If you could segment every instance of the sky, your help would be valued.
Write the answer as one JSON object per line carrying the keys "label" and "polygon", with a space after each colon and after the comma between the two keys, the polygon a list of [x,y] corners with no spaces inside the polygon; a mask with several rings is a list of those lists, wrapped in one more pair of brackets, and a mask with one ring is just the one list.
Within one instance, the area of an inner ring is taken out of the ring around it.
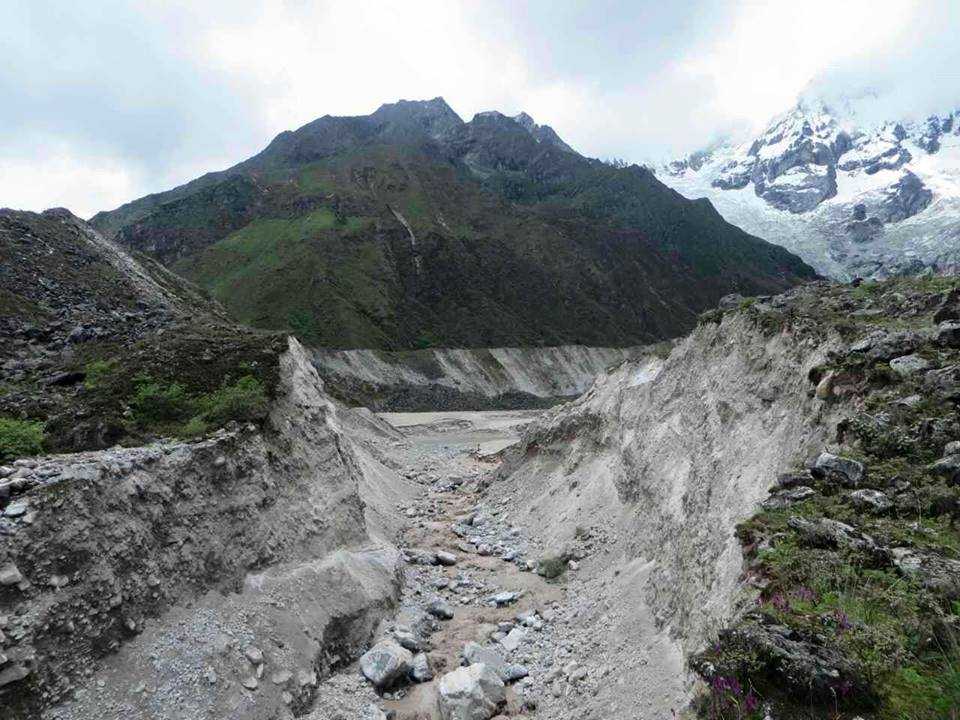
{"label": "sky", "polygon": [[83,217],[231,165],[259,151],[278,133],[324,115],[366,115],[385,102],[441,96],[466,120],[481,110],[524,111],[552,127],[583,155],[640,162],[660,161],[690,152],[727,133],[754,131],[813,89],[826,95],[871,90],[885,112],[901,117],[960,107],[960,3],[952,0],[648,0],[578,2],[557,0],[124,0],[2,0],[0,12],[0,206],[35,210],[64,205]]}

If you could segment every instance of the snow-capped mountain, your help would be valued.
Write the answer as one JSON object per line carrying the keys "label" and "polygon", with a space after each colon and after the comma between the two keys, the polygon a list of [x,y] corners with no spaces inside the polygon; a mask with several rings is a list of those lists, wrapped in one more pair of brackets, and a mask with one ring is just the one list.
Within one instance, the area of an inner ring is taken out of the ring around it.
{"label": "snow-capped mountain", "polygon": [[749,232],[791,250],[825,274],[841,278],[878,277],[931,270],[942,274],[960,271],[960,110],[932,116],[922,121],[863,122],[850,108],[833,108],[818,100],[802,100],[791,110],[772,121],[760,135],[743,143],[721,142],[661,168],[660,179],[689,198],[708,197],[727,220]]}

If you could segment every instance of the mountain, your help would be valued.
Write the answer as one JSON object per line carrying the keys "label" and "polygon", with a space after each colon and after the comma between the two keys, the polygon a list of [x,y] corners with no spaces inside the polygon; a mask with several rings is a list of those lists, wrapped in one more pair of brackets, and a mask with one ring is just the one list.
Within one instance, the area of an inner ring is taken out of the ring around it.
{"label": "mountain", "polygon": [[858,276],[879,278],[931,270],[938,273],[954,273],[960,265],[960,110],[930,116],[920,122],[903,119],[870,120],[870,99],[857,102],[805,98],[783,115],[773,120],[761,134],[742,143],[724,141],[670,164],[659,173],[663,181],[687,197],[708,198],[728,221],[795,252],[819,271],[842,279]]}
{"label": "mountain", "polygon": [[259,154],[231,168],[94,216],[92,225],[124,246],[148,254],[207,290],[239,320],[258,327],[293,331],[312,345],[401,349],[430,346],[490,347],[574,344],[626,346],[674,336],[693,326],[697,314],[731,291],[750,294],[774,292],[815,276],[813,270],[793,256],[726,223],[707,201],[687,201],[642,167],[617,168],[577,154],[553,130],[522,113],[514,118],[488,111],[464,123],[441,98],[384,105],[368,117],[322,117],[296,130],[281,133]]}

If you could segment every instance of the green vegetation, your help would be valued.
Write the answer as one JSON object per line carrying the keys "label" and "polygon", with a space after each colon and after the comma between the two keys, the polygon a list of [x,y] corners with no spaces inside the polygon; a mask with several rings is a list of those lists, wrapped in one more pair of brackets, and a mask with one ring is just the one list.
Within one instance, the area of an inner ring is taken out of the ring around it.
{"label": "green vegetation", "polygon": [[88,390],[94,390],[102,385],[116,369],[116,360],[109,360],[100,359],[89,362],[84,368],[85,374],[84,386]]}
{"label": "green vegetation", "polygon": [[[885,357],[849,352],[810,372],[811,385],[832,373],[841,393],[826,400],[842,408],[845,419],[836,427],[841,454],[865,463],[868,475],[859,487],[883,492],[894,503],[888,510],[872,510],[854,505],[850,489],[828,479],[805,478],[815,495],[781,509],[764,509],[737,529],[748,563],[747,576],[760,580],[757,607],[724,632],[693,664],[712,668],[711,687],[698,711],[704,716],[724,720],[761,717],[764,703],[774,703],[774,716],[786,720],[863,717],[878,720],[955,720],[960,704],[960,597],[898,569],[884,548],[905,548],[922,556],[960,560],[960,486],[930,470],[948,442],[960,438],[960,420],[955,403],[936,395],[920,374],[902,376],[892,370],[886,358],[908,353],[899,349]],[[834,287],[798,300],[785,313],[783,322],[797,334],[818,334],[840,329],[845,341],[859,340],[879,328],[893,332],[932,326],[932,313],[945,293],[960,285],[956,278],[909,278],[886,282]],[[823,657],[823,665],[841,670],[835,681],[802,690],[784,683],[786,671],[764,628],[787,628],[791,639]],[[825,518],[847,524],[871,542],[839,542],[797,531],[792,517],[816,523]],[[917,336],[919,345],[910,349],[939,368],[960,362],[960,352]],[[883,312],[855,313],[865,307]],[[754,314],[756,306],[740,310]],[[922,310],[902,313],[903,307]],[[744,711],[748,695],[751,712]]]}
{"label": "green vegetation", "polygon": [[189,395],[180,384],[157,381],[148,375],[140,374],[135,379],[136,388],[130,403],[134,419],[140,429],[170,432],[177,435],[190,436],[202,434],[210,426],[219,426],[231,421],[248,421],[260,419],[266,411],[267,399],[260,381],[250,375],[244,375],[233,383],[224,383],[217,389],[211,392],[197,395]]}
{"label": "green vegetation", "polygon": [[537,566],[537,573],[548,580],[556,579],[565,573],[567,566],[567,559],[563,556],[545,556],[538,561]]}
{"label": "green vegetation", "polygon": [[43,450],[45,437],[43,424],[39,422],[29,421],[0,417],[0,463],[19,458],[40,454]]}

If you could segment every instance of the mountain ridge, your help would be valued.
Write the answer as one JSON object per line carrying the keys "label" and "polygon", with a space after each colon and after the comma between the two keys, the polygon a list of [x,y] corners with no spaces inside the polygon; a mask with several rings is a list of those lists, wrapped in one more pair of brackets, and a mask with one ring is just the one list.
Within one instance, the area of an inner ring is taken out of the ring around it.
{"label": "mountain ridge", "polygon": [[726,223],[709,204],[687,201],[638,165],[621,169],[577,154],[550,128],[523,114],[514,119],[493,110],[464,123],[441,98],[385,104],[368,116],[319,118],[296,130],[282,132],[259,153],[233,167],[95,216],[90,223],[122,244],[152,256],[208,290],[242,322],[269,329],[290,330],[313,345],[399,349],[433,346],[479,347],[580,344],[630,346],[671,337],[691,327],[698,313],[732,291],[752,294],[776,291],[815,276],[811,269],[785,252]]}

